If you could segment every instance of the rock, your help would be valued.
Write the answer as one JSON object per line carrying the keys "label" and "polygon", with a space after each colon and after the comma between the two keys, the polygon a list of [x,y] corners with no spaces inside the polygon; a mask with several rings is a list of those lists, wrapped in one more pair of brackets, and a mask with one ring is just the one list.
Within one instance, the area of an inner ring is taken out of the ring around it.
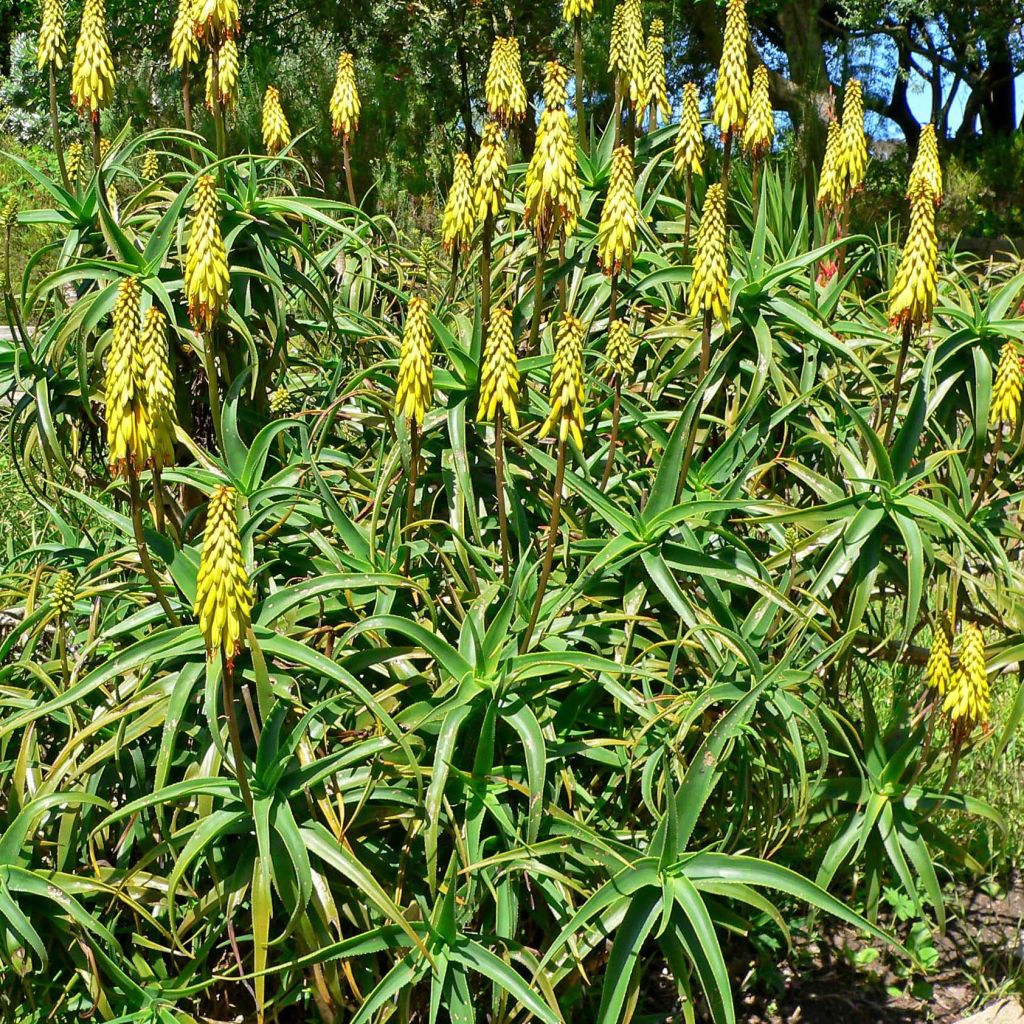
{"label": "rock", "polygon": [[1006,999],[993,1004],[977,1014],[962,1020],[959,1024],[1024,1024],[1024,1008],[1017,999]]}

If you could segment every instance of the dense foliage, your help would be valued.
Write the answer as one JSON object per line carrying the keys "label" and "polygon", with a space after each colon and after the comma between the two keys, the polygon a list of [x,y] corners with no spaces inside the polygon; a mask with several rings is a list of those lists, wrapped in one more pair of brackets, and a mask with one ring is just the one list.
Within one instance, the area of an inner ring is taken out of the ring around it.
{"label": "dense foliage", "polygon": [[[534,160],[508,165],[503,131],[521,118],[516,46],[496,46],[480,155],[459,160],[437,243],[410,239],[387,218],[323,195],[300,159],[301,130],[268,92],[262,129],[270,154],[230,149],[231,92],[212,101],[211,136],[164,128],[100,138],[51,173],[9,154],[46,203],[0,216],[7,256],[4,301],[15,339],[2,349],[7,442],[19,476],[47,521],[36,542],[9,558],[0,580],[0,1004],[8,1020],[431,1020],[630,1020],[664,968],[683,1019],[736,1020],[732,947],[754,933],[788,939],[793,918],[810,906],[889,945],[910,970],[923,966],[879,918],[884,893],[897,895],[924,929],[945,927],[947,882],[982,867],[1003,817],[957,783],[973,758],[1014,752],[1024,693],[1007,672],[1021,659],[1020,417],[1023,272],[936,257],[933,219],[943,180],[926,142],[911,177],[908,242],[844,231],[865,170],[859,84],[851,84],[819,184],[771,157],[771,117],[750,118],[743,2],[731,0],[715,116],[726,142],[720,182],[695,138],[658,125],[657,93],[626,34],[612,48],[617,104],[603,132],[578,135],[566,112],[569,74],[549,65]],[[331,109],[343,163],[359,140],[350,81],[340,76]],[[232,33],[229,1],[205,3],[197,35],[222,55]],[[13,276],[11,242],[30,227],[47,239]],[[754,108],[767,102],[764,74],[754,75]],[[621,21],[641,16],[639,0],[625,0]]]}

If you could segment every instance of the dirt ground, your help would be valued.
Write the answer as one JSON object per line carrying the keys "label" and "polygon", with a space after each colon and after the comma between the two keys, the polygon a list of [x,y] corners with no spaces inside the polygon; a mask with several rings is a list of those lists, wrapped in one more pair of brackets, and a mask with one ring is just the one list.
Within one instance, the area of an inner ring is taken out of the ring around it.
{"label": "dirt ground", "polygon": [[1018,872],[1006,892],[995,898],[977,890],[960,893],[960,905],[949,920],[946,934],[935,939],[938,961],[927,979],[899,977],[897,962],[885,955],[866,966],[855,962],[863,943],[855,933],[840,929],[798,950],[799,971],[780,961],[778,968],[785,990],[776,996],[753,994],[737,1007],[737,1020],[751,1024],[954,1024],[1004,995],[1024,992],[1024,875]]}

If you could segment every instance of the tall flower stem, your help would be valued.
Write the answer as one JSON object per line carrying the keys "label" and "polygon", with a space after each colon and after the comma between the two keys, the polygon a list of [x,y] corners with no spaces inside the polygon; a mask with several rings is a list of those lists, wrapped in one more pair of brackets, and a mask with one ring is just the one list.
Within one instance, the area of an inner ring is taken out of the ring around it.
{"label": "tall flower stem", "polygon": [[621,398],[621,378],[617,372],[614,379],[614,397],[611,429],[610,433],[608,454],[600,486],[601,491],[605,490],[611,475],[615,456],[620,420]]}
{"label": "tall flower stem", "polygon": [[688,262],[689,256],[689,244],[691,231],[692,217],[693,193],[692,170],[688,166],[685,173],[685,201],[684,224],[683,257],[684,263]]}
{"label": "tall flower stem", "polygon": [[[215,146],[218,159],[223,159],[226,155],[226,136],[223,105],[221,101],[219,82],[219,50],[215,48],[211,51],[213,113],[215,132]],[[223,175],[223,167],[220,174]]]}
{"label": "tall flower stem", "polygon": [[723,159],[721,180],[726,193],[728,193],[728,186],[732,146],[733,131],[730,127],[726,132],[723,138]]}
{"label": "tall flower stem", "polygon": [[491,298],[491,274],[492,248],[494,228],[494,216],[489,210],[482,229],[480,270],[481,318],[482,347],[485,342],[490,318]]}
{"label": "tall flower stem", "polygon": [[578,14],[573,21],[575,70],[577,119],[580,148],[588,155],[588,138],[584,99],[584,70],[582,36],[582,18]]}
{"label": "tall flower stem", "polygon": [[134,537],[144,572],[155,596],[172,626],[177,627],[181,625],[180,619],[171,607],[161,585],[150,557],[144,534],[142,515],[142,503],[138,477],[135,468],[129,467],[127,475],[129,484],[130,508]]}
{"label": "tall flower stem", "polygon": [[354,189],[351,167],[349,140],[347,134],[344,134],[342,142],[343,162],[346,182],[350,203],[353,207],[356,206],[356,199]]}
{"label": "tall flower stem", "polygon": [[911,338],[911,324],[907,320],[903,325],[901,346],[895,373],[891,397],[891,403],[883,437],[883,446],[887,447],[893,430],[901,389],[903,376]]}
{"label": "tall flower stem", "polygon": [[566,257],[566,242],[564,234],[560,234],[558,240],[558,256],[559,276],[558,287],[559,297],[558,314],[560,317],[567,307],[567,285],[565,275],[561,272],[564,270]]}
{"label": "tall flower stem", "polygon": [[498,408],[495,417],[495,465],[496,493],[500,536],[503,582],[507,585],[509,580],[510,564],[510,548],[505,500],[504,467],[504,445],[503,412]]}
{"label": "tall flower stem", "polygon": [[193,132],[193,121],[191,105],[189,72],[187,63],[183,63],[181,71],[181,89],[183,108],[184,120],[186,131]]}
{"label": "tall flower stem", "polygon": [[203,354],[205,371],[207,378],[209,402],[215,437],[221,454],[225,452],[222,427],[221,408],[213,331],[212,330],[204,336]]}
{"label": "tall flower stem", "polygon": [[546,547],[538,587],[529,622],[520,645],[519,652],[524,653],[528,650],[539,616],[552,566],[554,551],[557,539],[561,507],[561,495],[564,483],[567,445],[563,437],[559,443],[551,513]]}
{"label": "tall flower stem", "polygon": [[99,193],[102,193],[101,170],[101,135],[99,115],[98,112],[93,112],[91,116],[93,159],[95,169],[97,177],[97,188]]}
{"label": "tall flower stem", "polygon": [[1003,433],[1001,427],[996,436],[990,456],[990,461],[973,503],[965,518],[970,521],[982,505],[987,494],[996,470],[999,455],[1001,451],[1003,440]]}
{"label": "tall flower stem", "polygon": [[54,68],[52,62],[48,65],[49,109],[54,148],[63,185],[66,190],[71,191],[70,179],[67,172],[61,135],[59,124],[56,83]]}
{"label": "tall flower stem", "polygon": [[228,727],[229,739],[232,751],[234,773],[238,782],[241,796],[246,807],[251,813],[253,808],[253,799],[245,771],[240,733],[235,708],[233,666],[222,649],[221,654],[222,678],[222,691],[223,705]]}
{"label": "tall flower stem", "polygon": [[[710,364],[710,339],[712,319],[712,314],[710,310],[705,310],[703,318],[700,361],[696,389],[699,396],[702,385]],[[692,459],[700,415],[700,397],[690,426],[687,441],[685,455],[681,470],[679,483],[677,489],[677,499],[687,478]]]}
{"label": "tall flower stem", "polygon": [[[414,418],[409,420],[410,441],[410,459],[407,488],[405,525],[406,541],[408,545],[411,534],[411,526],[415,512],[416,503],[415,499],[418,477],[418,467],[420,443],[420,438],[418,425]],[[410,554],[407,550],[405,567],[408,572]]]}
{"label": "tall flower stem", "polygon": [[452,255],[449,286],[446,301],[450,303],[454,300],[456,290],[459,261],[459,249],[456,243],[452,248]]}
{"label": "tall flower stem", "polygon": [[543,284],[544,266],[546,254],[546,246],[538,240],[535,264],[533,291],[533,305],[530,331],[526,351],[526,355],[535,354],[537,347],[543,299]]}
{"label": "tall flower stem", "polygon": [[760,162],[759,158],[755,156],[752,161],[752,211],[753,225],[756,229],[759,207],[759,178]]}

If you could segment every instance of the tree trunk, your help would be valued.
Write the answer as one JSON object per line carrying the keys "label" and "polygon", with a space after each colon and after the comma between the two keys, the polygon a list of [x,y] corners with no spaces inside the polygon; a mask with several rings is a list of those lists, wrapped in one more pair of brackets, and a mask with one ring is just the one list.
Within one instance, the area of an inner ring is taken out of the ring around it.
{"label": "tree trunk", "polygon": [[1016,106],[1014,69],[1006,34],[997,34],[985,40],[988,62],[986,70],[986,85],[982,97],[980,113],[984,132],[999,135],[1009,135],[1015,131],[1015,110]]}

